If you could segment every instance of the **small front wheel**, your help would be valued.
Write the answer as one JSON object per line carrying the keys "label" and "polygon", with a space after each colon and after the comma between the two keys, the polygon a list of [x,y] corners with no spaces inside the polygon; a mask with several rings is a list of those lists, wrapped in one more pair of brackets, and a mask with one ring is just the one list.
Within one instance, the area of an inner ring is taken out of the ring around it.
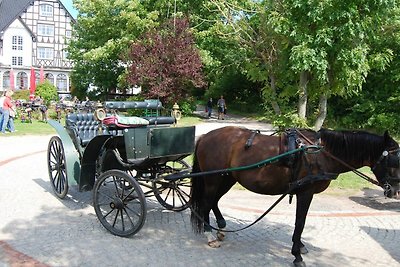
{"label": "small front wheel", "polygon": [[[190,179],[183,179],[169,181],[162,179],[158,179],[152,182],[152,187],[153,191],[156,198],[162,206],[169,210],[178,211],[182,211],[189,207],[190,203],[190,194],[191,184]],[[167,163],[170,169],[170,173],[181,172],[185,171],[190,172],[191,168],[190,165],[183,160],[176,161]]]}
{"label": "small front wheel", "polygon": [[122,237],[128,237],[138,232],[144,224],[146,217],[146,201],[145,196],[138,182],[131,176],[125,172],[118,170],[110,170],[101,174],[97,180],[94,189],[94,194],[93,199],[95,212],[102,225],[113,234]]}

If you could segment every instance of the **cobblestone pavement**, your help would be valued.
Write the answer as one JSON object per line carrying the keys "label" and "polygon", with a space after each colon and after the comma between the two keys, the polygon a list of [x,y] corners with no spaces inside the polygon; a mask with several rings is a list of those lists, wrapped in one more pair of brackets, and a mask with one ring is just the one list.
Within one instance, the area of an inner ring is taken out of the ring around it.
{"label": "cobblestone pavement", "polygon": [[[192,233],[189,211],[171,212],[164,209],[152,198],[148,198],[148,209],[146,223],[139,233],[129,238],[122,238],[114,236],[105,230],[99,222],[92,206],[92,192],[78,192],[75,187],[70,188],[69,195],[62,201],[53,194],[48,178],[46,152],[50,136],[0,137],[0,237],[0,267],[19,266],[187,266],[291,266],[293,258],[290,253],[292,232],[294,227],[294,204],[289,205],[287,199],[283,200],[273,211],[257,224],[244,231],[229,234],[220,248],[214,249],[207,247],[205,238]],[[325,193],[316,196],[312,204],[303,236],[309,252],[304,258],[308,266],[400,266],[400,202],[383,198],[381,189],[362,191],[350,196],[341,194]],[[222,199],[221,208],[228,223],[227,228],[236,229],[249,224],[264,212],[278,197],[263,196],[242,190],[232,190]],[[213,128],[232,123],[241,124],[229,119],[225,121],[209,121],[197,126],[197,134],[203,133]],[[250,128],[261,128],[258,123],[246,121],[242,123]]]}

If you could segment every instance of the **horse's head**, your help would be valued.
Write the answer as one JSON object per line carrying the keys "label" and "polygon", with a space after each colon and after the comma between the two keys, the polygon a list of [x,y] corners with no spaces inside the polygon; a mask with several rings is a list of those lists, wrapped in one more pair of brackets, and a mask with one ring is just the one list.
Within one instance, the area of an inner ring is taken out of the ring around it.
{"label": "horse's head", "polygon": [[376,163],[372,168],[373,172],[378,180],[379,184],[384,190],[384,194],[386,197],[400,199],[400,149],[398,143],[392,139],[386,130],[384,137],[384,149],[381,155]]}

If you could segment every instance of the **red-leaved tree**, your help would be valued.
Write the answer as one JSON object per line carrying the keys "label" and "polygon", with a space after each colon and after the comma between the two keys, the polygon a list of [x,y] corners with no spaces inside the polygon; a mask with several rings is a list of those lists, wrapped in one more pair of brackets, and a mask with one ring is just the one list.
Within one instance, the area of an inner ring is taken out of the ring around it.
{"label": "red-leaved tree", "polygon": [[141,86],[143,95],[149,98],[158,98],[167,103],[171,103],[176,102],[187,97],[189,89],[195,87],[203,87],[205,83],[202,73],[202,64],[198,50],[195,45],[193,36],[189,29],[189,23],[187,19],[175,19],[175,21],[171,20],[166,23],[159,28],[147,33],[131,46],[128,60],[129,64],[127,79],[130,85]]}

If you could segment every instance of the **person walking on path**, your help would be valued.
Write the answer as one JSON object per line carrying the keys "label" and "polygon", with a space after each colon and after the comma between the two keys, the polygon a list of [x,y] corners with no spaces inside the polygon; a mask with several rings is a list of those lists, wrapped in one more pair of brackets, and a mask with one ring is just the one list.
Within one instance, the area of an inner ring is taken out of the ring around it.
{"label": "person walking on path", "polygon": [[213,101],[211,97],[207,103],[207,107],[206,105],[207,108],[208,118],[211,118],[212,111]]}
{"label": "person walking on path", "polygon": [[217,103],[218,109],[218,119],[220,119],[224,120],[224,115],[226,111],[226,104],[225,100],[222,95],[221,96]]}
{"label": "person walking on path", "polygon": [[9,89],[9,90],[6,91],[6,99],[5,97],[2,109],[3,107],[3,118],[0,131],[1,133],[5,134],[6,127],[9,125],[10,126],[9,130],[11,131],[9,132],[14,132],[13,123],[9,123],[10,116],[10,112],[14,111],[15,112],[12,102],[12,99],[13,91]]}

